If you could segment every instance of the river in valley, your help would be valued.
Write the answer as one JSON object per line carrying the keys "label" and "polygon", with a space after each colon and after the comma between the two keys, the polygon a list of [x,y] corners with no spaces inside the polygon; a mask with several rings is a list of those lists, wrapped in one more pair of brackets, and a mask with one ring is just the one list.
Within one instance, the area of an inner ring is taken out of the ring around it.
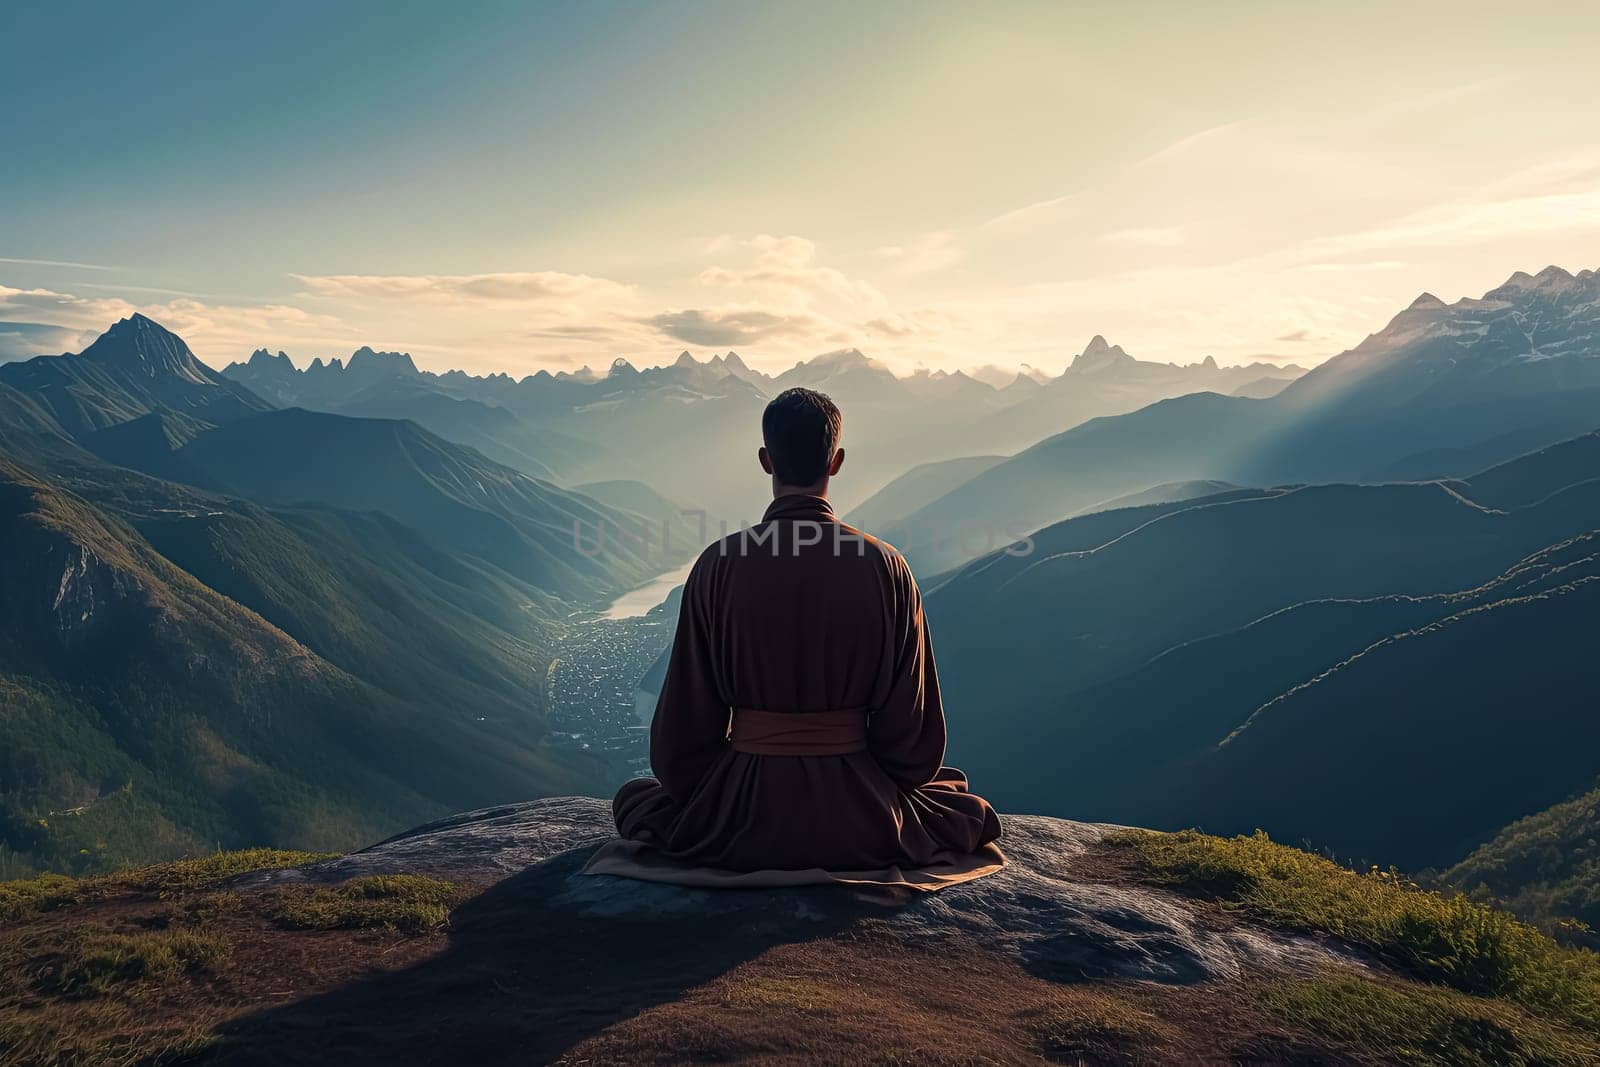
{"label": "river in valley", "polygon": [[549,667],[546,680],[551,738],[556,745],[600,755],[612,769],[615,784],[648,771],[648,725],[654,698],[639,695],[640,679],[670,645],[676,621],[674,612],[654,611],[685,580],[693,561],[618,597],[599,614],[571,622]]}
{"label": "river in valley", "polygon": [[690,560],[681,566],[639,587],[621,595],[608,606],[603,614],[606,619],[621,619],[645,615],[650,610],[664,602],[673,589],[683,584],[692,568],[694,561]]}

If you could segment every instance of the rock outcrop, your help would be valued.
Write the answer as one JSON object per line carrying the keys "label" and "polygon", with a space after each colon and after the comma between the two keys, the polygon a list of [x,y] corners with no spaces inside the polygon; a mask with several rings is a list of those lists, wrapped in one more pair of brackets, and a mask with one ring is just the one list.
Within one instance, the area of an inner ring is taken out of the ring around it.
{"label": "rock outcrop", "polygon": [[[612,828],[604,801],[560,798],[483,810],[435,822],[354,854],[307,864],[307,855],[255,849],[77,883],[42,879],[0,898],[0,1062],[59,1062],[160,1062],[248,1064],[683,1064],[709,1062],[985,1064],[1058,1063],[1600,1063],[1578,956],[1514,957],[1572,999],[1554,1006],[1517,988],[1493,998],[1425,979],[1425,955],[1450,941],[1454,911],[1414,887],[1354,873],[1258,837],[1225,841],[1196,834],[1143,837],[1105,826],[1034,817],[1005,816],[1006,869],[933,895],[832,885],[779,890],[692,889],[580,873]],[[1291,903],[1352,888],[1350,878],[1386,906],[1407,905],[1417,922],[1389,938],[1366,931],[1372,957],[1309,930],[1360,929],[1376,905],[1349,898],[1353,924],[1312,922]],[[1270,879],[1287,910],[1262,909],[1228,888],[1229,878]],[[1187,855],[1192,878],[1168,882],[1172,856]],[[1506,928],[1486,913],[1467,917],[1470,931]],[[1473,950],[1480,962],[1507,958],[1493,945]],[[1503,943],[1529,948],[1532,930]]]}
{"label": "rock outcrop", "polygon": [[1056,981],[1114,978],[1181,984],[1238,978],[1248,968],[1310,969],[1331,963],[1357,963],[1353,954],[1327,944],[1244,924],[1220,922],[1193,902],[1159,890],[1105,881],[1082,867],[1082,860],[1110,827],[1042,817],[1005,816],[1003,846],[1010,864],[1000,873],[932,895],[867,893],[829,886],[757,891],[699,890],[579,873],[595,846],[614,833],[608,805],[598,800],[569,796],[463,814],[418,828],[362,851],[303,868],[257,872],[240,879],[233,888],[245,890],[309,883],[330,884],[372,875],[421,874],[461,881],[508,884],[545,920],[575,927],[602,921],[637,928],[672,922],[759,935],[772,943],[810,939],[868,919],[876,931],[920,949],[992,951],[1012,958],[1030,973]]}

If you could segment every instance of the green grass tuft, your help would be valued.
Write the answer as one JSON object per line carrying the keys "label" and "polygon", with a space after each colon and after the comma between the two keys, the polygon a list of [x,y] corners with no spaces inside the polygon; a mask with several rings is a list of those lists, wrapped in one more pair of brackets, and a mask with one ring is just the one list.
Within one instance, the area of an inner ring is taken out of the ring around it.
{"label": "green grass tuft", "polygon": [[415,875],[383,875],[360,878],[329,887],[291,887],[279,891],[268,912],[278,923],[291,928],[318,930],[339,929],[378,929],[406,933],[419,933],[445,924],[451,907],[464,895],[463,890],[448,882]]}
{"label": "green grass tuft", "polygon": [[224,938],[189,930],[173,930],[128,934],[89,930],[77,937],[59,960],[43,972],[40,985],[52,991],[73,995],[104,995],[122,987],[146,983],[167,984],[191,974],[216,974],[231,955],[232,945]]}
{"label": "green grass tuft", "polygon": [[82,883],[72,878],[57,874],[46,874],[34,878],[0,883],[0,922],[7,922],[41,911],[49,910],[69,904],[77,900]]}
{"label": "green grass tuft", "polygon": [[1258,995],[1262,1007],[1281,1022],[1330,1042],[1357,1047],[1381,1063],[1451,1067],[1520,1067],[1547,1064],[1600,1064],[1600,1046],[1586,1036],[1531,1017],[1514,1008],[1439,987],[1375,982],[1354,975],[1330,974],[1310,980],[1283,980],[1265,986]]}
{"label": "green grass tuft", "polygon": [[1189,831],[1170,834],[1130,831],[1107,837],[1109,846],[1133,850],[1138,866],[1157,882],[1191,894],[1240,906],[1258,919],[1289,929],[1328,933],[1375,953],[1408,974],[1471,994],[1504,998],[1539,1013],[1600,1033],[1600,955],[1564,947],[1510,915],[1458,896],[1446,897],[1422,889],[1388,871],[1353,872],[1323,858],[1272,842],[1265,834],[1224,839]]}
{"label": "green grass tuft", "polygon": [[213,887],[233,877],[254,871],[297,867],[333,857],[331,853],[320,853],[264,848],[219,852],[198,858],[156,865],[105,877],[105,882],[137,891],[165,895]]}
{"label": "green grass tuft", "polygon": [[45,911],[109,898],[125,892],[165,897],[212,888],[235,876],[254,871],[299,866],[329,858],[331,854],[259,848],[214,854],[198,858],[134,869],[113,874],[77,879],[57,874],[47,874],[24,880],[0,882],[0,923],[15,921]]}
{"label": "green grass tuft", "polygon": [[1123,1062],[1131,1059],[1134,1049],[1150,1050],[1161,1046],[1175,1037],[1174,1027],[1147,1011],[1112,996],[1079,991],[1077,995],[1045,1014],[1036,1026],[1035,1033],[1042,1048],[1053,1062],[1080,1063]]}

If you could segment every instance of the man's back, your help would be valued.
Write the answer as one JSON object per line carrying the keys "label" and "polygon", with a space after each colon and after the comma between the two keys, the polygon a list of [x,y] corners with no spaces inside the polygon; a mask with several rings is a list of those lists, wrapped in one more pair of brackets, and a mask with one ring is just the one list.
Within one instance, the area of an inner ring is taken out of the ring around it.
{"label": "man's back", "polygon": [[807,869],[862,871],[928,864],[954,853],[973,853],[1000,835],[999,819],[985,801],[969,792],[961,773],[944,767],[945,725],[931,645],[916,584],[898,552],[839,523],[827,500],[827,485],[843,464],[842,415],[827,396],[799,387],[777,395],[763,413],[760,466],[772,479],[774,500],[758,526],[725,538],[702,553],[686,583],[675,640],[652,726],[651,759],[657,778],[634,780],[620,790],[613,805],[619,833],[677,860],[734,870]]}
{"label": "man's back", "polygon": [[984,800],[969,793],[960,773],[941,767],[946,734],[931,646],[915,582],[898,552],[839,523],[824,498],[798,494],[778,497],[758,526],[726,538],[703,553],[686,584],[675,644],[652,728],[652,762],[659,780],[638,780],[620,791],[615,807],[620,832],[678,858],[736,870],[822,868],[843,871],[927,865],[943,854],[972,852],[999,835],[998,820]]}
{"label": "man's back", "polygon": [[781,711],[811,711],[870,706],[881,701],[879,669],[892,650],[896,620],[910,611],[915,588],[903,559],[890,547],[837,521],[825,501],[796,495],[776,502],[762,522],[709,546],[696,566],[695,594],[705,598],[710,625],[730,638],[724,676],[731,706]]}

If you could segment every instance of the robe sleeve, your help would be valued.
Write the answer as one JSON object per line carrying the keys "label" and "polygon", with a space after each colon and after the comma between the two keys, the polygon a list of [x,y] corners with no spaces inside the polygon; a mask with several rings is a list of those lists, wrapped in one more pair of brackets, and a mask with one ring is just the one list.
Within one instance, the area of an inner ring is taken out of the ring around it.
{"label": "robe sleeve", "polygon": [[651,766],[666,792],[675,802],[686,803],[707,771],[726,746],[730,709],[716,686],[709,612],[710,595],[707,565],[703,556],[686,579],[675,637],[663,685],[652,720],[651,737]]}
{"label": "robe sleeve", "polygon": [[918,587],[903,559],[893,559],[894,616],[894,659],[888,697],[873,713],[869,725],[869,747],[880,767],[903,789],[914,789],[930,783],[943,765],[946,743],[946,728],[931,640]]}

